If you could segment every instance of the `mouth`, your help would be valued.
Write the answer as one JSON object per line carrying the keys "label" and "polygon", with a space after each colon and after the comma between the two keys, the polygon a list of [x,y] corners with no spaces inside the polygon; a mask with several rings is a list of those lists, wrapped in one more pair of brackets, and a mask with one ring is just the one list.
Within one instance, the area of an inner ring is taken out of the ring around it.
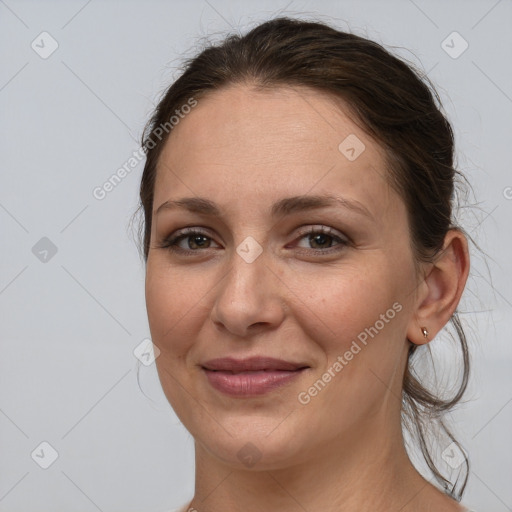
{"label": "mouth", "polygon": [[236,373],[240,373],[264,371],[295,371],[309,366],[303,363],[295,363],[280,359],[259,356],[245,359],[237,359],[229,357],[215,359],[208,361],[201,366],[205,369],[212,371],[218,371]]}
{"label": "mouth", "polygon": [[230,358],[223,358],[211,360],[201,365],[209,383],[213,388],[222,393],[231,396],[245,397],[262,395],[291,382],[309,368],[308,364],[300,363],[295,363],[283,360],[265,357],[254,357],[241,360]]}

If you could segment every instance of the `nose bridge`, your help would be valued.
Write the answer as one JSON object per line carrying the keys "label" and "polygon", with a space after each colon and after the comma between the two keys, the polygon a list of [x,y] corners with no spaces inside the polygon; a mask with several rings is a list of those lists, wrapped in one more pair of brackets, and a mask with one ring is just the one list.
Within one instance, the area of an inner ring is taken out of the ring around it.
{"label": "nose bridge", "polygon": [[263,246],[251,237],[246,237],[235,248],[231,255],[229,263],[229,269],[219,285],[212,312],[212,319],[217,323],[221,323],[229,330],[238,335],[243,336],[251,325],[258,323],[275,324],[281,320],[283,311],[278,296],[279,288],[274,282],[276,278],[268,266],[269,260]]}
{"label": "nose bridge", "polygon": [[223,294],[231,298],[229,299],[248,303],[255,302],[261,293],[269,292],[269,288],[264,286],[267,280],[266,275],[269,271],[267,264],[268,257],[264,250],[263,246],[252,237],[247,237],[235,247],[230,259],[228,272],[224,279],[221,286]]}

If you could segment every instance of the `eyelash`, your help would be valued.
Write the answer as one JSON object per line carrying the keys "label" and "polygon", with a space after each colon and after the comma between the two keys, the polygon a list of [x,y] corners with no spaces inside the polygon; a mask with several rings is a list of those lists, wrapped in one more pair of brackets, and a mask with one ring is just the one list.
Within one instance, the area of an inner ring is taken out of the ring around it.
{"label": "eyelash", "polygon": [[[201,251],[201,249],[184,249],[177,246],[178,243],[187,238],[194,236],[202,236],[208,239],[213,239],[207,233],[195,228],[185,228],[182,230],[178,231],[176,235],[164,239],[161,244],[158,245],[158,248],[165,249],[175,253],[197,253]],[[338,246],[332,247],[325,249],[310,249],[298,248],[300,250],[308,252],[312,251],[316,253],[325,254],[330,254],[341,250],[350,243],[347,239],[342,238],[336,234],[331,228],[324,226],[316,226],[314,227],[310,227],[306,230],[300,233],[299,238],[302,239],[308,236],[321,234],[330,236],[333,240],[338,242]]]}

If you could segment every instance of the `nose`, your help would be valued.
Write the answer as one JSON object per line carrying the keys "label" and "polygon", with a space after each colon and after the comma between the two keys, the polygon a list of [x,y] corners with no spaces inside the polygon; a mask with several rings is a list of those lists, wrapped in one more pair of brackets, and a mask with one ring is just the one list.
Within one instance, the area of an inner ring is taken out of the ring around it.
{"label": "nose", "polygon": [[252,262],[245,261],[235,250],[229,263],[229,269],[215,289],[216,294],[211,313],[211,319],[218,328],[227,330],[236,337],[246,338],[262,330],[273,330],[281,324],[285,316],[284,299],[283,292],[286,287],[274,270],[270,268],[269,263],[264,251]]}

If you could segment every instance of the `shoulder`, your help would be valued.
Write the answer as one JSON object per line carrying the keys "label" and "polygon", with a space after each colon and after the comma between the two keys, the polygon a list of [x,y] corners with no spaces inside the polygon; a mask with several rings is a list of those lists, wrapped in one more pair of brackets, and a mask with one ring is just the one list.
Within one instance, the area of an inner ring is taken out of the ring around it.
{"label": "shoulder", "polygon": [[182,506],[182,507],[175,509],[163,511],[164,512],[193,512],[196,510],[194,509],[189,507],[188,502],[187,504]]}

